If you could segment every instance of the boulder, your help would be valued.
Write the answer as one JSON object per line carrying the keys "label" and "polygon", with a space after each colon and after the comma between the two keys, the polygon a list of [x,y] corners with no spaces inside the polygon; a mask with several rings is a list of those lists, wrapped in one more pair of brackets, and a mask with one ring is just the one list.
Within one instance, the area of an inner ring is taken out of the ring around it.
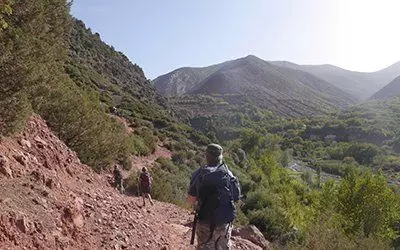
{"label": "boulder", "polygon": [[235,236],[245,239],[251,242],[265,250],[269,248],[269,244],[270,244],[265,238],[258,228],[253,225],[248,225],[250,226],[235,229],[232,231],[232,235]]}
{"label": "boulder", "polygon": [[13,158],[19,163],[23,166],[26,166],[28,161],[27,157],[25,155],[21,154],[16,154],[18,155],[13,155]]}
{"label": "boulder", "polygon": [[32,146],[30,142],[31,141],[29,141],[25,139],[21,139],[20,141],[19,139],[19,144],[25,149],[30,149]]}
{"label": "boulder", "polygon": [[13,174],[11,168],[10,168],[8,159],[5,157],[0,155],[0,173],[1,173],[7,177],[9,178],[13,178]]}
{"label": "boulder", "polygon": [[249,250],[262,250],[263,248],[253,243],[248,240],[244,239],[240,237],[234,237],[236,236],[232,237],[232,249]]}
{"label": "boulder", "polygon": [[83,201],[80,197],[76,197],[73,203],[64,208],[64,212],[63,217],[64,221],[67,222],[71,223],[76,227],[81,229],[84,225],[83,206]]}
{"label": "boulder", "polygon": [[29,222],[27,218],[23,217],[21,218],[16,220],[16,226],[21,232],[25,233],[29,233],[31,230],[31,222]]}

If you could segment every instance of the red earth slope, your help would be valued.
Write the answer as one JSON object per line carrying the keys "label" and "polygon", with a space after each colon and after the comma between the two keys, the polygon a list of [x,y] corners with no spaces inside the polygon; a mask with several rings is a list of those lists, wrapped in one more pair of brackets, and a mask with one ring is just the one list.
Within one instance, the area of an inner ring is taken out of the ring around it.
{"label": "red earth slope", "polygon": [[[38,116],[34,116],[28,123],[24,131],[12,137],[3,139],[0,143],[0,249],[194,249],[189,244],[191,230],[189,225],[192,218],[189,212],[174,205],[156,201],[154,206],[143,208],[138,206],[141,202],[139,198],[121,195],[109,184],[105,175],[97,174],[89,167],[81,163],[75,153],[71,150],[50,131],[45,122]],[[262,249],[249,241],[239,238],[234,238],[234,249]]]}

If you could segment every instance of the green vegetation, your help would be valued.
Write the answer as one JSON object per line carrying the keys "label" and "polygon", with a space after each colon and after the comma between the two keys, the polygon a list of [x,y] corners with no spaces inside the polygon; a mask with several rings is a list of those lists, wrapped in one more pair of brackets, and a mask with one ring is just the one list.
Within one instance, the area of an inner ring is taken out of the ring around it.
{"label": "green vegetation", "polygon": [[[256,225],[270,241],[293,248],[343,248],[354,249],[360,246],[369,246],[382,249],[389,248],[399,234],[397,226],[400,220],[398,209],[400,197],[394,190],[396,186],[389,186],[388,182],[397,182],[400,163],[396,145],[398,145],[400,98],[394,98],[386,101],[372,102],[338,113],[334,113],[329,116],[297,119],[283,119],[270,112],[247,105],[239,106],[218,106],[218,97],[196,96],[191,104],[188,98],[174,99],[174,105],[183,119],[213,140],[223,144],[228,151],[226,160],[234,173],[239,176],[245,197],[244,204],[238,218],[241,224],[251,223]],[[310,168],[296,173],[286,168],[294,160]],[[198,102],[203,102],[202,112],[190,109]],[[326,172],[340,177],[327,181]],[[207,112],[216,107],[224,111],[219,113]],[[384,171],[377,174],[377,168]]]}
{"label": "green vegetation", "polygon": [[[131,155],[148,155],[155,151],[158,142],[162,141],[173,153],[173,159],[159,158],[151,173],[154,179],[153,195],[157,199],[185,206],[186,195],[190,174],[198,167],[204,164],[203,147],[212,141],[224,145],[226,163],[240,180],[244,196],[244,204],[239,211],[238,224],[252,223],[256,225],[268,239],[288,248],[359,248],[363,246],[382,249],[394,245],[400,234],[399,195],[395,187],[386,184],[399,181],[400,158],[400,98],[372,102],[323,117],[284,119],[269,111],[246,104],[246,99],[237,100],[235,95],[219,96],[197,96],[193,98],[178,98],[169,103],[157,94],[138,66],[131,64],[125,56],[101,42],[99,35],[94,34],[79,21],[71,19],[66,0],[44,1],[10,1],[0,3],[0,80],[0,135],[5,136],[20,130],[33,112],[40,114],[59,137],[78,154],[81,160],[99,170],[117,161],[129,170]],[[135,192],[137,185],[137,173],[127,179],[128,190]],[[294,161],[309,168],[295,172],[289,169]],[[122,116],[134,132],[129,134],[119,120]],[[338,179],[326,180],[326,173],[334,174]],[[172,116],[179,116],[180,124]]]}
{"label": "green vegetation", "polygon": [[[5,136],[18,131],[22,128],[32,111],[40,114],[48,123],[54,132],[70,147],[77,152],[81,160],[99,170],[116,161],[126,164],[128,156],[132,154],[150,154],[154,149],[156,140],[151,131],[140,128],[134,136],[127,136],[123,127],[107,114],[108,110],[103,104],[104,100],[108,100],[107,95],[93,88],[89,88],[82,83],[90,82],[100,85],[105,75],[100,75],[98,79],[92,77],[91,71],[87,71],[80,74],[71,73],[70,57],[68,57],[68,49],[71,27],[77,27],[76,22],[72,20],[69,14],[69,7],[65,0],[55,1],[37,1],[33,2],[17,1],[12,1],[0,6],[2,27],[0,35],[0,49],[2,53],[0,59],[2,67],[0,71],[1,83],[0,104],[0,134]],[[76,67],[88,64],[87,60],[92,59],[82,52],[79,57],[83,63]],[[131,101],[130,106],[135,109],[135,102]],[[151,114],[143,111],[142,116]],[[97,45],[102,42],[98,38]],[[64,66],[69,75],[65,74]],[[136,72],[143,73],[138,68]],[[115,51],[113,53],[123,57]]]}

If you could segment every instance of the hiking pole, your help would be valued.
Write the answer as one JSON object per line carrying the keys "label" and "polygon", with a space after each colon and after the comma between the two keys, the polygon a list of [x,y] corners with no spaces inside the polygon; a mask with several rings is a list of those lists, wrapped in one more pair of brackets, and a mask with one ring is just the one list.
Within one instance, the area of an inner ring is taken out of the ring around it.
{"label": "hiking pole", "polygon": [[192,231],[190,243],[192,246],[194,243],[195,235],[196,231],[196,227],[198,219],[198,214],[196,210],[195,214],[192,227]]}

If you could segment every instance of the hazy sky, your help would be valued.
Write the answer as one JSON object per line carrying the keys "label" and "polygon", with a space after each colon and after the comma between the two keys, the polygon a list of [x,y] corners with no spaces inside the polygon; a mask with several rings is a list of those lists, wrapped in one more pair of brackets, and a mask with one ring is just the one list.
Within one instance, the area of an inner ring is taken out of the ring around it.
{"label": "hazy sky", "polygon": [[143,68],[148,78],[154,78],[182,66],[205,66],[252,54],[266,60],[286,60],[301,64],[332,64],[348,69],[362,71],[375,71],[400,60],[400,0],[196,0],[74,0],[72,14],[83,21],[95,32],[99,32],[103,41],[113,46]]}

